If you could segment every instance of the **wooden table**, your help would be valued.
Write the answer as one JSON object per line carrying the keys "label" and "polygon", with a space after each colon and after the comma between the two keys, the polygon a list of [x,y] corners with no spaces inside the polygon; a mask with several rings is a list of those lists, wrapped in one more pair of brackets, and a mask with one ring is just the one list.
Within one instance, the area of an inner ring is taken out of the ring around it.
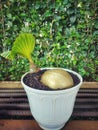
{"label": "wooden table", "polygon": [[[41,130],[41,129],[33,118],[30,112],[28,101],[24,90],[21,85],[20,82],[0,82],[0,130]],[[72,115],[70,119],[66,124],[62,130],[98,130],[98,82],[84,82],[79,91],[74,108],[73,114]]]}

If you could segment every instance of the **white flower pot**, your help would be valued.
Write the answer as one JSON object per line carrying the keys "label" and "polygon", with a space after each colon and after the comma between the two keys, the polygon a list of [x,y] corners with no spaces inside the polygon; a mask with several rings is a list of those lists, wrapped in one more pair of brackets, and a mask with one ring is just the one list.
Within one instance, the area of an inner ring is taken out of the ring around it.
{"label": "white flower pot", "polygon": [[[25,90],[26,91],[30,106],[30,109],[33,116],[40,126],[42,128],[45,130],[60,130],[65,124],[69,119],[70,118],[73,111],[73,109],[77,93],[82,83],[82,77],[77,73],[73,71],[67,69],[63,69],[74,74],[80,79],[80,83],[77,85],[71,88],[63,90],[51,91],[42,90],[34,89],[24,84],[23,79],[26,74],[22,76],[21,81],[22,84]],[[55,69],[53,68],[44,68],[47,69]]]}

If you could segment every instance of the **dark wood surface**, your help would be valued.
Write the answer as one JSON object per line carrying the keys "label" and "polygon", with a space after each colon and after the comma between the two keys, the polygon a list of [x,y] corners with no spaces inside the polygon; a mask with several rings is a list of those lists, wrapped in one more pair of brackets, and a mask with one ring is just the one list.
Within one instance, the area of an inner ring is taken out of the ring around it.
{"label": "dark wood surface", "polygon": [[[42,130],[36,122],[31,115],[29,108],[28,101],[26,97],[25,93],[20,83],[21,82],[0,82],[0,130]],[[77,96],[73,114],[72,113],[72,118],[67,122],[62,130],[98,130],[98,82],[85,82],[81,87],[81,88]]]}
{"label": "dark wood surface", "polygon": [[[42,130],[38,125],[36,122],[37,121],[31,120],[0,120],[0,130]],[[66,124],[62,130],[98,130],[98,121],[90,121],[84,120],[86,121],[82,120],[84,121],[80,120],[82,121],[70,121]]]}

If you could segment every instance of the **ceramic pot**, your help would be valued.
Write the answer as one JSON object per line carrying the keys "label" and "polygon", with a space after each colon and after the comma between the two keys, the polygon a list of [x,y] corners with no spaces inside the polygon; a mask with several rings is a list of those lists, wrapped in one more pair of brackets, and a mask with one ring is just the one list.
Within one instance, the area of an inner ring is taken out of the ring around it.
{"label": "ceramic pot", "polygon": [[[50,91],[34,89],[30,87],[25,84],[24,85],[23,79],[24,77],[27,73],[22,76],[21,81],[22,84],[27,94],[28,99],[30,107],[31,112],[33,116],[38,123],[41,128],[45,130],[60,130],[65,124],[69,119],[70,118],[73,111],[74,106],[75,102],[76,96],[80,87],[82,83],[82,77],[77,73],[73,71],[68,69],[63,69],[62,67],[62,69],[72,73],[76,75],[80,80],[79,84],[71,88],[70,88],[63,90],[58,90]],[[45,69],[55,69],[53,68],[42,68]]]}

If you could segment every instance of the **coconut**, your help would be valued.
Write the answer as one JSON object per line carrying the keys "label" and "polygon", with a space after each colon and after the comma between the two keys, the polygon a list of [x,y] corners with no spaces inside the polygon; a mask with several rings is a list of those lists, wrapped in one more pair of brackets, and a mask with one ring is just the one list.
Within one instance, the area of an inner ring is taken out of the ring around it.
{"label": "coconut", "polygon": [[62,69],[53,69],[45,71],[41,77],[41,82],[48,87],[52,89],[60,89],[69,88],[73,86],[74,84],[73,80],[70,74],[66,71]]}

